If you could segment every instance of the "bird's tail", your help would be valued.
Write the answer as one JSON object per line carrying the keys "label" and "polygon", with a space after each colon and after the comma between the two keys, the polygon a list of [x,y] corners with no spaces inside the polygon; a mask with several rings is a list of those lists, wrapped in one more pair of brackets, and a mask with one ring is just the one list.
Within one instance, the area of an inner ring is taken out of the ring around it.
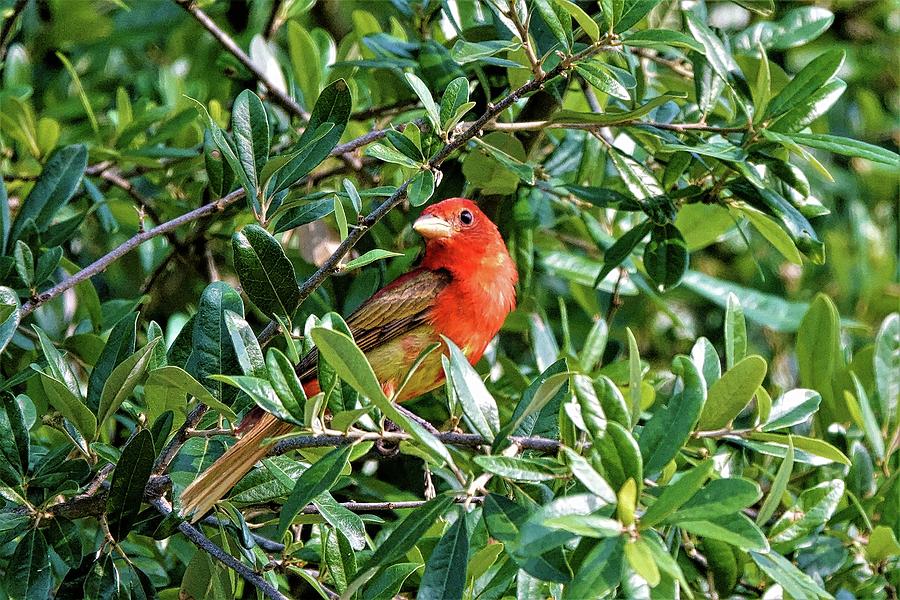
{"label": "bird's tail", "polygon": [[[290,432],[293,426],[280,420],[264,411],[261,416],[247,427],[246,431],[240,439],[184,490],[181,496],[181,514],[193,523],[202,517],[252,468],[254,464],[267,454],[269,447],[264,441]],[[239,429],[244,429],[246,424],[242,423]]]}

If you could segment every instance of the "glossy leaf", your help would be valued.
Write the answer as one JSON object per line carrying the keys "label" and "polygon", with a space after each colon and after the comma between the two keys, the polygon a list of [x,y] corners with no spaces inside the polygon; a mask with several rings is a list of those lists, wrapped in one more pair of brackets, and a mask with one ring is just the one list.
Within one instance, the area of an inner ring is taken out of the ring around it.
{"label": "glossy leaf", "polygon": [[299,297],[299,291],[293,266],[285,254],[281,244],[272,236],[258,225],[252,224],[233,235],[232,240],[235,267],[243,289],[252,302],[268,316],[276,315],[289,320],[296,308]]}
{"label": "glossy leaf", "polygon": [[283,506],[279,514],[278,526],[279,538],[284,535],[294,518],[301,510],[315,498],[332,487],[348,463],[353,446],[345,445],[334,449],[307,469],[303,473],[297,480],[290,495]]}
{"label": "glossy leaf", "polygon": [[106,503],[106,509],[110,532],[117,541],[124,540],[136,521],[144,495],[144,491],[150,476],[156,455],[152,434],[145,429],[138,432],[124,448],[112,476],[110,488]]}
{"label": "glossy leaf", "polygon": [[431,599],[436,600],[462,600],[466,585],[466,572],[469,549],[469,543],[465,516],[461,514],[447,530],[438,542],[431,554],[425,567],[417,595],[417,600]]}
{"label": "glossy leaf", "polygon": [[767,369],[766,361],[755,354],[744,358],[737,363],[710,386],[707,401],[698,423],[698,428],[702,430],[719,428],[724,427],[734,419],[752,399],[757,390],[764,380]]}

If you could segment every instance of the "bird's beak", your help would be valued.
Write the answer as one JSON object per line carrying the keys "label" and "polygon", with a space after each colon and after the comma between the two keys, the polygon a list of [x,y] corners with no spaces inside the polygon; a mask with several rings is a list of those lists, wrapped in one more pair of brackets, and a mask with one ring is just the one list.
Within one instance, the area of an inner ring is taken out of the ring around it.
{"label": "bird's beak", "polygon": [[439,217],[431,215],[423,215],[416,220],[413,225],[413,229],[426,239],[440,239],[450,237],[453,231],[452,225],[447,221]]}

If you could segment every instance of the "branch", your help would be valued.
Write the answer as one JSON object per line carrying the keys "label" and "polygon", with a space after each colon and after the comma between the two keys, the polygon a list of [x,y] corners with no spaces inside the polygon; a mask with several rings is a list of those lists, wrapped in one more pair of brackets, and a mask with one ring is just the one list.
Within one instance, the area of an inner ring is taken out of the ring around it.
{"label": "branch", "polygon": [[[546,129],[571,129],[597,131],[610,127],[626,127],[638,125],[643,125],[676,132],[693,131],[700,131],[722,133],[743,133],[748,130],[748,126],[738,127],[723,127],[707,125],[702,123],[664,123],[633,119],[611,124],[600,124],[588,122],[576,123],[545,121],[501,122],[495,122],[486,125],[483,129],[501,131],[538,131]],[[462,123],[460,127],[467,127],[470,123]]]}
{"label": "branch", "polygon": [[264,72],[257,67],[248,56],[227,33],[220,29],[210,17],[191,0],[173,0],[198,21],[217,41],[252,73],[255,79],[266,87],[274,101],[288,111],[308,121],[309,115],[295,100],[272,84],[266,76]]}
{"label": "branch", "polygon": [[[253,570],[209,540],[201,531],[184,520],[179,524],[178,529],[200,549],[206,552],[227,567],[233,570],[267,597],[276,600],[290,600]],[[167,501],[161,498],[157,498],[150,503],[164,516],[168,516],[172,511]]]}
{"label": "branch", "polygon": [[[339,446],[366,440],[402,441],[411,439],[410,435],[404,432],[386,432],[380,433],[359,431],[342,434],[302,435],[285,439],[273,445],[269,453],[271,455],[280,455],[292,450],[302,448]],[[509,441],[523,449],[552,453],[558,451],[561,445],[561,441],[540,437],[529,437],[509,436]],[[476,434],[449,432],[437,433],[436,438],[445,444],[464,447],[472,447],[489,446],[491,442]]]}

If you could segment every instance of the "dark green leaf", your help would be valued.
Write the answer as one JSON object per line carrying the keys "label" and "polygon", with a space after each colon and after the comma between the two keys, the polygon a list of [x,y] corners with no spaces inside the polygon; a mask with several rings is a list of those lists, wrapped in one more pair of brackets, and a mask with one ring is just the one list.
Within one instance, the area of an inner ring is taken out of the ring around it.
{"label": "dark green leaf", "polygon": [[447,530],[436,545],[429,558],[424,571],[416,598],[420,600],[461,600],[465,591],[469,544],[465,514],[463,512]]}
{"label": "dark green leaf", "polygon": [[307,469],[297,480],[291,493],[280,512],[278,527],[279,537],[283,536],[296,515],[317,496],[331,488],[334,484],[347,464],[353,445],[347,445],[334,449]]}
{"label": "dark green leaf", "polygon": [[86,146],[80,144],[63,147],[55,151],[45,164],[40,176],[23,203],[9,230],[7,248],[18,240],[30,220],[39,231],[46,231],[56,214],[69,200],[77,189],[87,164],[88,155]]}
{"label": "dark green leaf", "polygon": [[124,400],[128,397],[145,374],[155,346],[162,341],[160,337],[153,340],[115,367],[104,384],[97,413],[98,417],[98,426],[102,426],[118,409]]}
{"label": "dark green leaf", "polygon": [[741,513],[737,513],[710,519],[694,521],[679,521],[679,527],[693,534],[719,540],[744,550],[754,550],[765,552],[769,550],[769,545],[763,532],[751,521]]}
{"label": "dark green leaf", "polygon": [[91,440],[95,437],[97,429],[97,421],[95,416],[81,400],[72,393],[65,383],[40,372],[41,381],[49,404],[63,415],[66,419],[70,421],[84,438]]}
{"label": "dark green leaf", "polygon": [[16,546],[9,560],[6,571],[5,584],[5,590],[10,598],[20,598],[24,600],[45,600],[50,597],[50,592],[53,579],[47,543],[41,530],[32,529],[28,531]]}
{"label": "dark green leaf", "polygon": [[692,38],[678,31],[663,29],[648,29],[635,32],[627,36],[623,39],[623,43],[628,46],[656,48],[677,47],[688,49],[701,53],[705,52],[704,46]]}
{"label": "dark green leaf", "polygon": [[635,226],[623,235],[610,247],[604,252],[604,263],[594,282],[595,287],[606,278],[606,276],[628,258],[637,246],[652,229],[653,225],[652,221],[646,220]]}
{"label": "dark green leaf", "polygon": [[689,265],[689,256],[684,238],[675,225],[653,226],[650,240],[645,247],[643,259],[645,268],[661,291],[675,286],[680,282]]}
{"label": "dark green leaf", "polygon": [[106,504],[106,509],[110,532],[117,541],[124,540],[136,521],[144,495],[144,490],[149,479],[155,458],[153,437],[149,430],[140,430],[123,449],[121,457],[113,474]]}
{"label": "dark green leaf", "polygon": [[320,219],[330,214],[334,211],[334,203],[332,199],[325,199],[311,202],[289,209],[281,215],[275,226],[275,234],[281,233]]}
{"label": "dark green leaf", "polygon": [[698,424],[698,428],[702,430],[722,428],[729,424],[743,409],[752,399],[758,388],[762,383],[767,370],[767,365],[764,359],[756,355],[744,357],[709,387],[708,398]]}
{"label": "dark green leaf", "polygon": [[770,100],[763,118],[768,119],[777,117],[785,113],[799,103],[806,101],[815,92],[822,88],[839,70],[844,61],[845,53],[841,50],[834,49],[821,55],[807,64],[782,90]]}
{"label": "dark green leaf", "polygon": [[138,313],[129,313],[115,324],[109,335],[105,346],[90,374],[87,393],[87,404],[94,412],[99,410],[101,398],[106,383],[114,369],[135,351],[136,324],[138,317]]}
{"label": "dark green leaf", "polygon": [[217,400],[227,402],[233,397],[233,393],[229,393],[222,383],[208,380],[208,375],[233,372],[237,366],[237,359],[233,346],[230,342],[230,336],[225,318],[225,311],[229,310],[243,316],[243,304],[238,293],[225,282],[213,282],[206,287],[201,297],[193,328],[192,341],[192,351],[185,370],[203,384]]}
{"label": "dark green leaf", "polygon": [[784,557],[774,552],[749,552],[750,556],[760,569],[770,578],[781,586],[787,594],[795,598],[817,598],[828,599],[833,597],[825,591],[811,578],[800,570]]}
{"label": "dark green leaf", "polygon": [[477,433],[481,434],[484,439],[492,442],[499,429],[499,414],[496,402],[486,388],[481,378],[471,365],[465,356],[452,340],[444,338],[446,344],[450,352],[450,368],[446,376],[453,386],[465,416]]}
{"label": "dark green leaf", "polygon": [[265,109],[259,98],[251,90],[244,90],[236,99],[232,108],[232,133],[240,163],[248,179],[258,188],[262,182],[259,177],[259,173],[268,159],[269,149],[269,130],[268,121]]}
{"label": "dark green leaf", "polygon": [[389,566],[380,571],[379,574],[370,581],[362,593],[363,600],[392,600],[400,590],[405,580],[414,572],[424,566],[419,563],[404,562]]}
{"label": "dark green leaf", "polygon": [[701,487],[712,472],[714,464],[710,459],[701,463],[680,476],[676,481],[662,488],[662,492],[652,505],[651,504],[640,519],[640,525],[642,529],[653,527],[679,508],[693,496]]}
{"label": "dark green leaf", "polygon": [[453,503],[453,498],[447,495],[439,495],[410,513],[395,527],[381,545],[383,551],[373,554],[360,570],[361,573],[394,561],[403,556],[418,543],[427,530],[433,526],[435,522],[443,516]]}
{"label": "dark green leaf", "polygon": [[763,136],[771,140],[781,142],[789,140],[805,146],[829,151],[837,154],[854,157],[859,157],[883,165],[897,168],[900,156],[890,150],[861,141],[835,135],[807,133],[794,133],[788,136],[763,129]]}
{"label": "dark green leaf", "polygon": [[299,297],[299,291],[293,266],[279,242],[262,228],[253,223],[232,236],[235,268],[244,291],[252,302],[269,317],[276,314],[285,319],[289,319],[296,308]]}
{"label": "dark green leaf", "polygon": [[2,353],[13,336],[20,320],[20,305],[17,294],[11,288],[0,286],[0,353]]}

